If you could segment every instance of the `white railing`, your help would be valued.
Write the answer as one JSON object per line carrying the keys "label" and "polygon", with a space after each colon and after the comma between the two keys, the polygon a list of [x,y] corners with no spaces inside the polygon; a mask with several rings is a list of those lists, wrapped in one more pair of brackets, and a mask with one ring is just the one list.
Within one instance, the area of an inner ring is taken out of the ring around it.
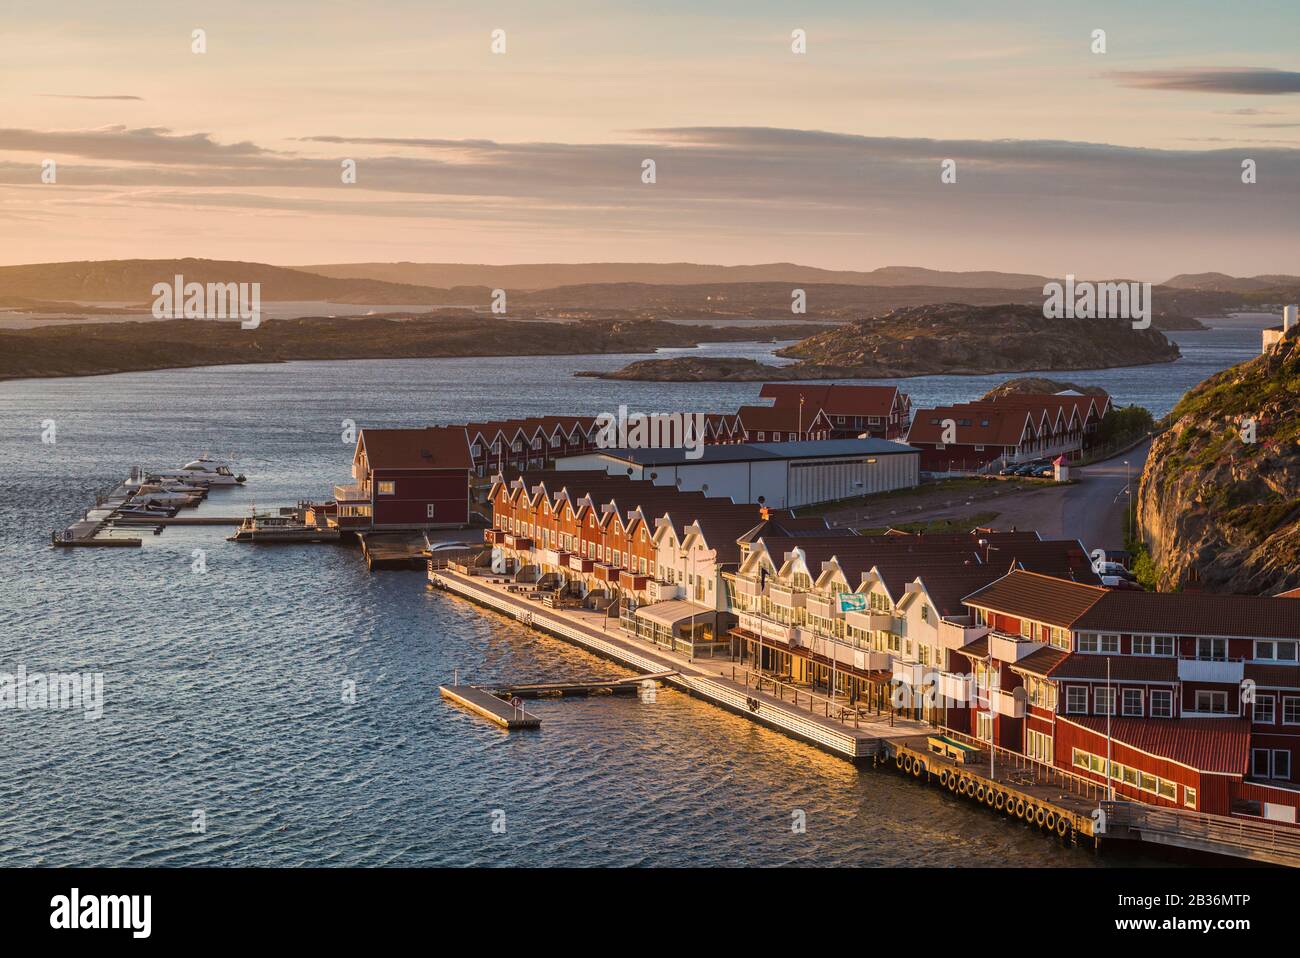
{"label": "white railing", "polygon": [[1181,681],[1240,684],[1244,676],[1244,660],[1218,660],[1185,658],[1178,661],[1178,676]]}
{"label": "white railing", "polygon": [[1046,643],[1031,640],[1025,637],[996,632],[991,632],[989,636],[989,648],[993,658],[999,661],[1010,663],[1014,663],[1045,647]]}

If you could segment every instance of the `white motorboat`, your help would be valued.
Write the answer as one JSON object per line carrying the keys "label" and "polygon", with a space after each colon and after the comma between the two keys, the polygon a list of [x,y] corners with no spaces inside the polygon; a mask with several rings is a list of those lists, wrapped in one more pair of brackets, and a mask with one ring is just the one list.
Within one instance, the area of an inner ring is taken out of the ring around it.
{"label": "white motorboat", "polygon": [[229,461],[206,456],[202,456],[184,465],[181,469],[173,471],[161,471],[150,473],[162,479],[173,479],[201,481],[213,486],[231,486],[244,483],[247,478],[242,474],[234,474]]}

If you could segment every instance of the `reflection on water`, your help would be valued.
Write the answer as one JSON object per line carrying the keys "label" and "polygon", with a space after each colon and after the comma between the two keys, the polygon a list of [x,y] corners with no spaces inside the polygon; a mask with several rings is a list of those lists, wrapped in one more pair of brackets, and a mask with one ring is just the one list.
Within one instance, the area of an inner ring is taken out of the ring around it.
{"label": "reflection on water", "polygon": [[[135,464],[176,465],[205,450],[236,453],[250,481],[245,489],[214,492],[202,510],[215,516],[294,502],[347,480],[351,449],[341,441],[342,423],[411,426],[481,417],[631,408],[720,410],[754,400],[758,384],[646,384],[574,379],[574,369],[617,368],[636,356],[374,361],[220,367],[0,384],[0,454],[7,467],[0,560],[0,670],[104,671],[105,717],[92,723],[71,712],[0,712],[0,862],[10,865],[241,864],[1091,865],[1116,861],[1071,849],[894,774],[862,771],[677,692],[663,689],[653,704],[619,697],[540,702],[541,731],[509,734],[440,701],[435,687],[452,676],[487,681],[571,680],[619,671],[608,662],[425,587],[420,573],[367,574],[355,551],[337,546],[258,547],[225,542],[222,527],[173,528],[136,550],[52,550],[47,539]],[[1178,334],[1186,358],[1175,365],[1069,376],[1109,385],[1120,401],[1145,401],[1158,414],[1191,382],[1257,349],[1257,332]],[[918,404],[969,397],[984,380],[929,377],[907,383]],[[57,445],[39,441],[46,419],[57,422]],[[489,829],[494,808],[507,814],[504,836]],[[207,574],[190,572],[195,549],[205,550]],[[790,830],[795,809],[807,813],[806,835]],[[357,704],[343,703],[342,686],[357,682]],[[206,834],[190,830],[198,810],[206,815]]]}

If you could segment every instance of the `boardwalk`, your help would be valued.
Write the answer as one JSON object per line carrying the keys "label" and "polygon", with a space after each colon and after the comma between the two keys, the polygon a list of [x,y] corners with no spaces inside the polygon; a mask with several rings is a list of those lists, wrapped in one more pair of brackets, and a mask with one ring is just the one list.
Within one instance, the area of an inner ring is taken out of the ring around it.
{"label": "boardwalk", "polygon": [[674,672],[665,682],[757,722],[807,742],[837,756],[857,762],[872,759],[886,740],[928,733],[929,725],[909,720],[895,720],[892,726],[888,716],[855,716],[846,720],[819,712],[820,706],[805,694],[799,703],[747,684],[747,670],[728,659],[691,659],[626,635],[601,612],[541,608],[538,603],[506,591],[505,585],[447,569],[430,571],[431,583],[504,613],[525,624],[550,632],[642,673]]}

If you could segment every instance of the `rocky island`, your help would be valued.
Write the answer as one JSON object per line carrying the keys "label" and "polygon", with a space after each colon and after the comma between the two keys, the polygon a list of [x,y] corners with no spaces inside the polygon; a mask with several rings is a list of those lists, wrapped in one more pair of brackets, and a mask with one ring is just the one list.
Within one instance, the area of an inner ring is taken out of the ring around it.
{"label": "rocky island", "polygon": [[1138,531],[1149,549],[1159,590],[1190,588],[1216,592],[1268,594],[1300,586],[1300,340],[1294,332],[1261,357],[1223,371],[1190,390],[1168,415],[1168,429],[1155,440],[1142,476],[1138,494]]}
{"label": "rocky island", "polygon": [[692,357],[645,360],[610,373],[582,373],[602,378],[650,381],[757,381],[896,378],[932,374],[982,374],[1036,370],[1098,369],[1174,361],[1180,354],[1177,346],[1156,329],[1134,329],[1129,321],[1106,319],[1047,319],[1040,307],[1016,304],[993,306],[945,305],[900,308],[877,317],[850,322],[810,336],[777,351],[777,355],[796,360],[786,367],[729,358],[703,359]]}

